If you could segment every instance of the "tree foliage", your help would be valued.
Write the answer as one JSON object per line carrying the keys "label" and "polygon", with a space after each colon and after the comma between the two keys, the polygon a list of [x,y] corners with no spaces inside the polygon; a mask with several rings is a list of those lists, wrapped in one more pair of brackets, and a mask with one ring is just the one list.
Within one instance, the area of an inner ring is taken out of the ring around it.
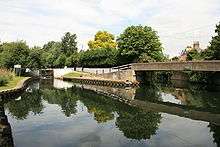
{"label": "tree foliage", "polygon": [[81,53],[80,57],[80,61],[81,65],[89,67],[111,67],[117,65],[117,58],[118,52],[117,54],[117,49],[107,49],[103,48],[105,49],[88,50],[84,52]]}
{"label": "tree foliage", "polygon": [[212,39],[210,43],[210,45],[207,50],[203,53],[204,55],[202,56],[205,56],[205,59],[212,60],[220,60],[220,21],[218,25],[216,25],[216,29],[215,30],[216,36],[212,37]]}
{"label": "tree foliage", "polygon": [[102,48],[107,49],[105,48],[111,49],[115,49],[117,45],[115,41],[113,40],[115,39],[114,35],[109,33],[106,31],[98,31],[95,35],[95,36],[94,40],[90,40],[88,43],[89,48],[92,49],[98,49]]}
{"label": "tree foliage", "polygon": [[69,56],[74,53],[77,52],[77,40],[76,42],[77,37],[76,34],[72,34],[69,32],[67,32],[61,40],[62,40],[61,43],[61,47],[62,45],[61,49],[62,53],[68,56]]}
{"label": "tree foliage", "polygon": [[15,42],[3,43],[1,46],[2,53],[1,51],[0,56],[0,64],[2,67],[11,68],[15,65],[18,64],[25,66],[27,65],[28,61],[27,59],[29,55],[29,48],[26,43],[27,42],[21,41],[16,41],[18,42]]}
{"label": "tree foliage", "polygon": [[127,63],[132,62],[136,62],[140,60],[145,62],[156,61],[162,61],[164,57],[162,50],[163,49],[158,36],[156,32],[151,27],[138,25],[140,26],[131,26],[125,29],[123,33],[121,34],[117,40],[119,51],[121,58],[123,58],[123,62]]}

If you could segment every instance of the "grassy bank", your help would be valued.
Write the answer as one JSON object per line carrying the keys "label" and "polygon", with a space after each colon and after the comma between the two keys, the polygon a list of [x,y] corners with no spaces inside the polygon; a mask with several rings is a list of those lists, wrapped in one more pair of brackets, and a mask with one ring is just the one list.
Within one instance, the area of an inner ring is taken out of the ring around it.
{"label": "grassy bank", "polygon": [[83,72],[74,71],[74,72],[69,73],[64,75],[64,77],[68,78],[81,77],[87,77],[91,76],[91,73]]}
{"label": "grassy bank", "polygon": [[0,91],[4,90],[9,89],[15,88],[19,82],[25,78],[26,77],[20,77],[17,76],[13,77],[13,79],[9,81],[8,82],[8,83],[3,86],[0,86]]}

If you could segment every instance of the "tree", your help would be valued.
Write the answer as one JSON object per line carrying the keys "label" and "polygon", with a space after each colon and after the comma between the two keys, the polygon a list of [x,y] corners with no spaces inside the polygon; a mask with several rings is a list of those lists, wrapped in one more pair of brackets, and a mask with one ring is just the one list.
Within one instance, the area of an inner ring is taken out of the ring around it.
{"label": "tree", "polygon": [[30,49],[30,52],[28,58],[27,57],[28,62],[27,67],[34,68],[41,68],[44,64],[42,58],[43,50],[39,47],[34,47]]}
{"label": "tree", "polygon": [[66,66],[72,66],[76,67],[79,63],[79,54],[77,53],[75,53],[73,54],[66,59]]}
{"label": "tree", "polygon": [[53,49],[54,47],[58,42],[53,41],[49,41],[49,42],[43,45],[43,49],[46,51],[49,51]]}
{"label": "tree", "polygon": [[55,66],[58,67],[64,67],[66,62],[66,56],[63,54],[61,54],[54,63]]}
{"label": "tree", "polygon": [[201,60],[201,55],[199,51],[198,53],[198,51],[194,49],[192,50],[188,52],[187,51],[187,55],[186,60],[190,61],[195,60]]}
{"label": "tree", "polygon": [[98,31],[95,36],[94,40],[90,40],[88,43],[89,48],[91,49],[106,48],[104,49],[108,48],[111,49],[116,48],[117,45],[115,41],[113,40],[115,39],[114,35],[109,33],[106,31]]}
{"label": "tree", "polygon": [[220,58],[220,21],[218,25],[216,25],[215,33],[217,34],[217,35],[213,37],[212,38],[211,43],[210,41],[210,46],[208,48],[205,52],[203,52],[204,57],[205,55],[205,59],[212,60],[219,60]]}
{"label": "tree", "polygon": [[0,54],[0,66],[2,66],[8,68],[12,68],[14,65],[19,64],[25,67],[27,64],[28,63],[27,58],[29,54],[29,48],[26,43],[27,42],[21,41],[16,41],[18,42],[14,42],[4,43],[1,45],[2,51]]}
{"label": "tree", "polygon": [[118,50],[116,49],[110,49],[106,48],[102,49],[103,48],[97,48],[99,49],[92,50],[88,50],[84,52],[81,53],[79,61],[83,66],[92,67],[111,67],[116,65],[117,64],[118,54]]}
{"label": "tree", "polygon": [[62,43],[58,42],[51,41],[47,43],[43,46],[42,62],[44,63],[44,67],[55,67],[55,63],[54,65],[55,62],[61,54],[61,44]]}
{"label": "tree", "polygon": [[72,34],[69,32],[67,32],[62,39],[61,45],[62,47],[61,46],[61,51],[67,56],[69,56],[74,53],[77,52],[77,44],[76,40],[77,38],[76,34]]}
{"label": "tree", "polygon": [[140,58],[146,57],[146,59],[149,59],[149,61],[155,60],[156,61],[162,61],[164,58],[164,54],[163,56],[162,49],[163,49],[158,36],[156,32],[152,28],[147,26],[143,26],[139,25],[140,26],[131,26],[125,29],[125,31],[121,34],[117,40],[119,51],[120,57],[121,55],[122,61],[121,61],[124,65],[124,63],[135,62],[139,61],[140,56],[145,53],[145,55]]}

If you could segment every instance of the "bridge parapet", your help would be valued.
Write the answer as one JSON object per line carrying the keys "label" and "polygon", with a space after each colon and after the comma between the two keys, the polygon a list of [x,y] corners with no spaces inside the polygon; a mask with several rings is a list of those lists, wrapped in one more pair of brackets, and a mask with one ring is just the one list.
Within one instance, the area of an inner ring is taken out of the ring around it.
{"label": "bridge parapet", "polygon": [[194,71],[220,71],[220,60],[212,60],[208,61],[195,61],[177,62],[161,62],[143,63],[135,63],[131,64],[131,69],[135,71],[187,71],[185,70]]}

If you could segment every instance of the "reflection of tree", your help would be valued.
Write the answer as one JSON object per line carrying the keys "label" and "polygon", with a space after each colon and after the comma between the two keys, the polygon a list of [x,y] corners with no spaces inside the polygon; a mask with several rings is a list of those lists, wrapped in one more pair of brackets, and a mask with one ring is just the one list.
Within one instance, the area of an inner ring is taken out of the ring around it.
{"label": "reflection of tree", "polygon": [[210,127],[210,131],[214,133],[213,134],[214,141],[217,145],[219,147],[220,145],[220,126],[218,126],[214,124],[211,124],[211,123],[207,126]]}
{"label": "reflection of tree", "polygon": [[201,91],[200,90],[194,91],[193,91],[189,90],[191,91],[186,91],[187,100],[186,102],[188,106],[193,106],[206,108],[212,110],[218,111],[219,113],[220,109],[220,103],[219,99],[220,97],[219,92],[215,92],[203,91],[205,90]]}
{"label": "reflection of tree", "polygon": [[6,117],[5,112],[3,104],[0,104],[0,118],[1,116],[0,121],[0,146],[3,147],[12,147],[14,146],[12,132],[10,124],[8,121],[7,116]]}
{"label": "reflection of tree", "polygon": [[18,119],[25,119],[31,110],[34,114],[38,114],[42,113],[43,107],[43,105],[41,101],[41,95],[39,90],[33,90],[31,93],[27,92],[23,93],[21,96],[21,100],[16,101],[16,100],[9,101],[6,105],[6,106],[9,110],[9,111],[12,115]]}
{"label": "reflection of tree", "polygon": [[90,113],[94,113],[94,119],[99,123],[103,123],[109,121],[107,120],[112,120],[114,118],[114,114],[110,112],[106,112],[106,111],[99,107],[100,108],[92,107],[88,107],[88,112]]}
{"label": "reflection of tree", "polygon": [[137,99],[145,101],[152,101],[150,102],[158,101],[162,99],[161,96],[161,91],[159,86],[154,84],[152,84],[150,85],[137,88],[136,92],[135,99]]}
{"label": "reflection of tree", "polygon": [[83,90],[78,88],[74,88],[74,93],[76,93],[87,108],[89,113],[94,113],[94,119],[99,123],[108,122],[106,121],[111,120],[115,117],[114,116],[113,112],[117,112],[119,116],[116,120],[116,124],[119,128],[124,134],[127,138],[138,139],[149,139],[151,135],[155,134],[159,124],[160,123],[161,115],[155,112],[144,112],[141,110],[128,105],[121,102],[116,101],[106,96],[101,95],[91,90],[87,90],[85,89]]}
{"label": "reflection of tree", "polygon": [[173,87],[162,87],[162,91],[166,93],[169,93],[173,95],[184,103],[185,105],[200,108],[204,108],[208,110],[219,112],[220,112],[220,103],[219,98],[220,100],[220,95],[219,91],[211,91],[211,89],[209,89],[209,87],[196,84],[192,85],[188,85],[188,87],[184,89],[177,89]]}
{"label": "reflection of tree", "polygon": [[84,104],[87,108],[89,113],[93,113],[94,115],[94,119],[99,123],[103,123],[113,119],[114,117],[113,110],[114,112],[113,107],[115,105],[110,105],[112,104],[108,97],[100,95],[90,90],[85,90],[87,89],[82,90],[78,89],[77,91],[76,89],[73,91],[79,95],[80,99]]}
{"label": "reflection of tree", "polygon": [[64,91],[66,90],[50,89],[44,89],[43,91],[42,89],[43,97],[44,99],[48,101],[48,103],[53,104],[58,104],[61,108],[63,112],[67,117],[71,116],[71,114],[76,114],[77,110],[76,109],[77,104],[76,103],[78,99],[77,95],[72,92],[71,89]]}
{"label": "reflection of tree", "polygon": [[127,138],[136,139],[140,140],[141,139],[150,139],[151,135],[157,134],[156,133],[156,129],[157,131],[160,122],[161,116],[161,115],[155,112],[145,112],[136,108],[129,107],[126,111],[121,111],[119,112],[119,116],[116,120],[116,124],[119,128],[124,134]]}

